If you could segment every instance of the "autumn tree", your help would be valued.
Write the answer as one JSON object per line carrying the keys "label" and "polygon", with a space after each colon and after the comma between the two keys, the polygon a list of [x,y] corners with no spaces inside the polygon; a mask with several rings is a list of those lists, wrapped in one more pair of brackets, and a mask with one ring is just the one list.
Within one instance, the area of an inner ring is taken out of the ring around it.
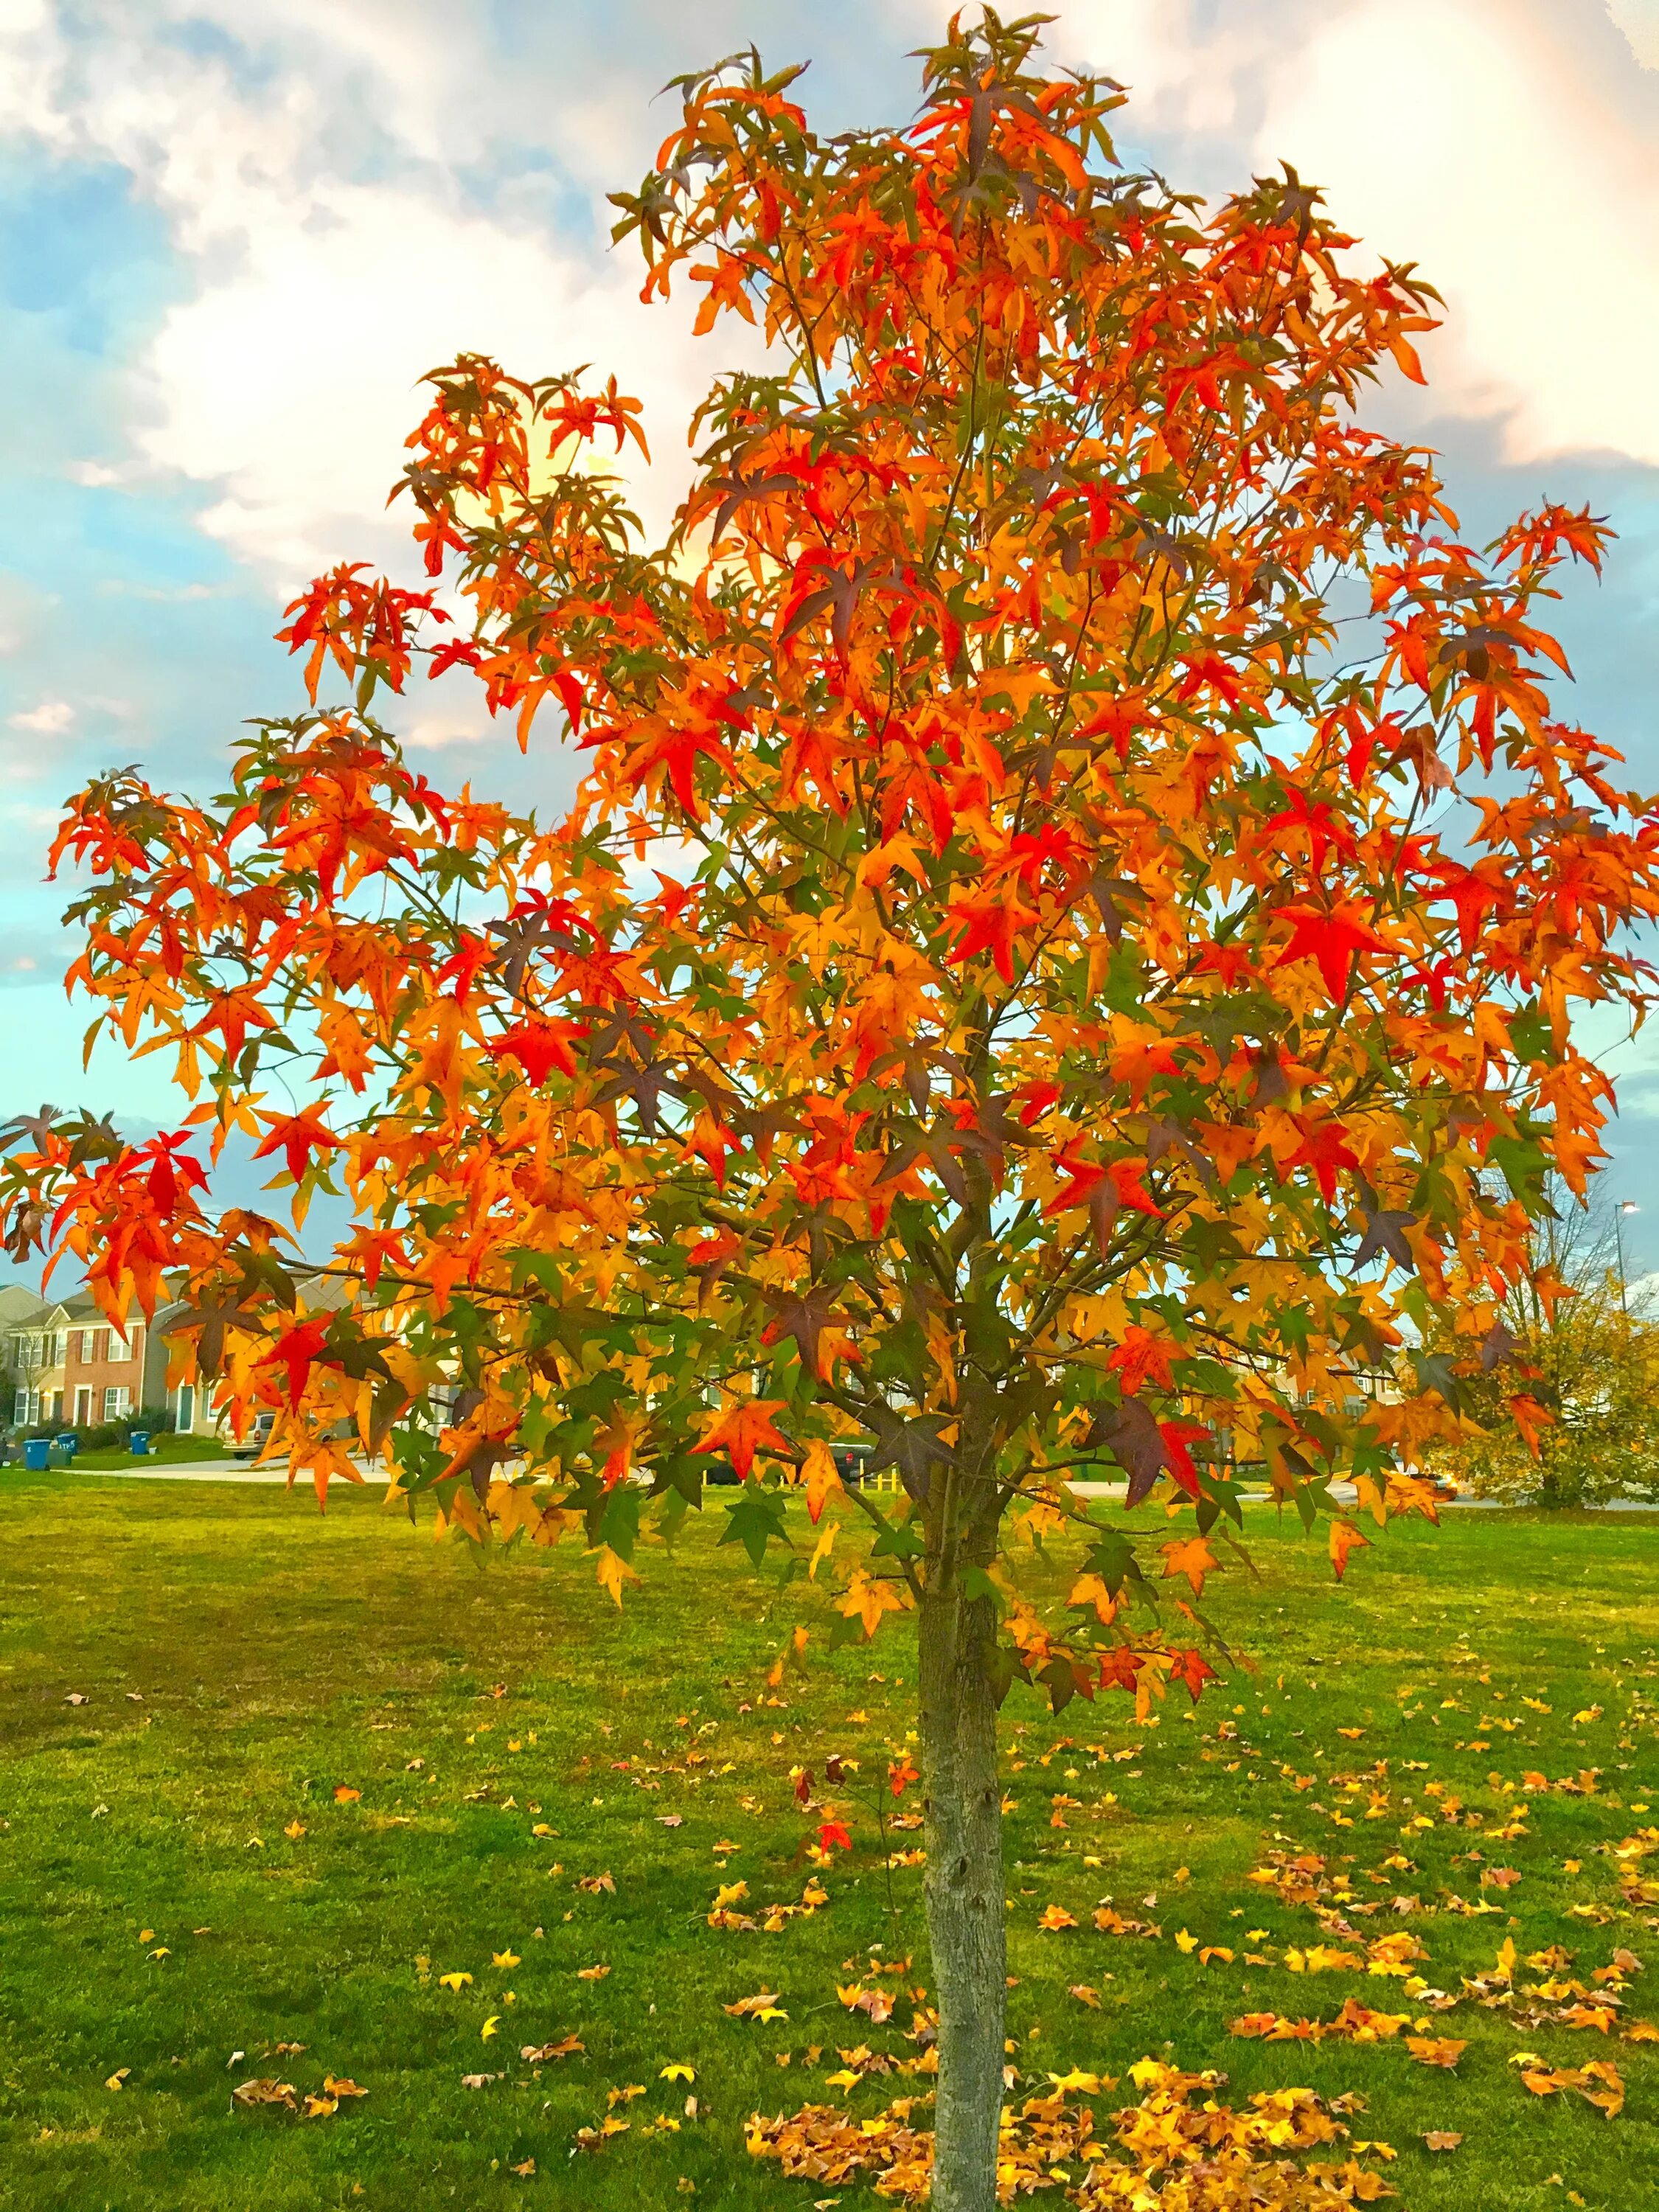
{"label": "autumn tree", "polygon": [[[1115,161],[1109,82],[1042,74],[1034,27],[987,15],[924,56],[922,108],[909,125],[826,138],[752,57],[683,81],[683,116],[617,228],[644,250],[647,300],[693,286],[699,325],[753,325],[758,366],[718,378],[696,419],[696,478],[665,542],[650,544],[599,455],[644,433],[616,382],[518,379],[474,356],[434,374],[403,483],[429,587],[335,568],[288,611],[313,709],[257,726],[215,803],[167,798],[123,771],[76,797],[54,850],[87,872],[70,984],[130,1049],[169,1053],[191,1109],[148,1143],[51,1113],[15,1130],[7,1189],[14,1249],[55,1239],[116,1316],[178,1291],[179,1358],[240,1420],[269,1406],[292,1468],[351,1479],[343,1416],[420,1501],[477,1541],[584,1540],[613,1596],[702,1497],[711,1458],[737,1470],[730,1529],[755,1555],[801,1543],[842,1637],[914,1624],[927,1808],[927,1913],[939,2022],[934,2203],[990,2207],[1005,2051],[997,1708],[1016,1679],[1052,1698],[1198,1692],[1227,1656],[1197,1608],[1243,1485],[1264,1485],[1345,1559],[1362,1538],[1328,1486],[1346,1476],[1370,1522],[1433,1509],[1420,1469],[1457,1375],[1498,1365],[1546,1170],[1582,1191],[1610,1094],[1570,1027],[1575,1004],[1646,996],[1620,931],[1656,911],[1655,817],[1609,780],[1611,750],[1551,711],[1560,650],[1538,618],[1565,562],[1601,564],[1604,532],[1590,516],[1545,507],[1480,550],[1463,543],[1429,455],[1359,427],[1362,387],[1415,361],[1436,296],[1412,269],[1366,261],[1294,173],[1255,180],[1213,211]],[[526,749],[578,748],[580,790],[558,819],[430,786],[377,714],[424,669],[469,672]],[[252,1133],[300,1214],[319,1188],[343,1192],[354,1217],[329,1266],[356,1289],[343,1311],[306,1311],[282,1225],[210,1201],[211,1164],[234,1131]],[[837,1480],[832,1448],[860,1438],[902,1483],[894,1505]],[[1020,1526],[1075,1561],[1060,1601],[1025,1573]],[[1070,1487],[1085,1472],[1127,1486],[1105,1504]]]}
{"label": "autumn tree", "polygon": [[1519,1427],[1510,1417],[1504,1383],[1494,1370],[1450,1377],[1451,1401],[1466,1422],[1466,1432],[1437,1455],[1437,1463],[1481,1497],[1554,1509],[1615,1501],[1624,1496],[1659,1498],[1659,1322],[1650,1282],[1626,1283],[1613,1200],[1593,1183],[1582,1206],[1552,1176],[1544,1185],[1545,1205],[1532,1224],[1530,1264],[1506,1296],[1500,1312],[1510,1365],[1528,1376],[1528,1388],[1547,1417],[1542,1426]]}

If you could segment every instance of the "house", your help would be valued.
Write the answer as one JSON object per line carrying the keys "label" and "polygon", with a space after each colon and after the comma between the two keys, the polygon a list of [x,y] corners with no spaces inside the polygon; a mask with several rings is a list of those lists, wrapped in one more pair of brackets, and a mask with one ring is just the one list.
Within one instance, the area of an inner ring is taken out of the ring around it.
{"label": "house", "polygon": [[[181,1302],[158,1309],[148,1334],[141,1403],[147,1408],[167,1408],[175,1433],[217,1438],[222,1432],[222,1418],[214,1406],[215,1384],[211,1382],[167,1383],[171,1328],[188,1316],[191,1309]],[[307,1312],[337,1311],[349,1301],[351,1286],[337,1278],[322,1275],[300,1279],[299,1285]]]}
{"label": "house", "polygon": [[[168,1413],[177,1432],[213,1437],[221,1432],[210,1383],[167,1382],[168,1328],[189,1311],[179,1303],[160,1309],[149,1323],[135,1309],[125,1334],[112,1326],[88,1292],[53,1302],[19,1285],[0,1285],[0,1334],[10,1394],[0,1408],[19,1429],[48,1425],[86,1429],[129,1419],[138,1412]],[[332,1311],[346,1303],[350,1289],[337,1279],[320,1275],[301,1285],[308,1310]]]}
{"label": "house", "polygon": [[54,1425],[88,1428],[126,1419],[145,1406],[146,1340],[149,1333],[141,1316],[134,1316],[125,1335],[108,1322],[88,1292],[53,1302],[33,1296],[31,1306],[13,1294],[22,1287],[13,1285],[0,1291],[0,1328],[4,1330],[12,1393],[10,1419],[17,1427]]}
{"label": "house", "polygon": [[7,1363],[13,1396],[10,1417],[19,1427],[63,1419],[64,1360],[65,1356],[67,1316],[63,1304],[36,1297],[32,1310],[19,1307],[18,1316],[6,1323]]}
{"label": "house", "polygon": [[69,1425],[83,1429],[125,1419],[143,1407],[146,1340],[150,1332],[139,1314],[131,1315],[125,1335],[106,1320],[89,1295],[83,1293],[64,1303],[66,1344],[63,1364],[63,1410]]}

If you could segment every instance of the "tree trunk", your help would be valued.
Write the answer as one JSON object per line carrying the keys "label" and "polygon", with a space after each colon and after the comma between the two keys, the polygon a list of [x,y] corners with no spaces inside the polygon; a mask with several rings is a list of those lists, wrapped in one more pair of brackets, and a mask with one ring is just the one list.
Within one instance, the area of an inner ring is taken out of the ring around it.
{"label": "tree trunk", "polygon": [[1003,2086],[1006,1984],[1005,1898],[996,1742],[997,1705],[986,1663],[995,1638],[995,1615],[988,1599],[966,1600],[954,1574],[922,1595],[919,1630],[921,1727],[927,1795],[926,1908],[939,2019],[934,2171],[931,2202],[935,2212],[995,2212],[997,2153]]}

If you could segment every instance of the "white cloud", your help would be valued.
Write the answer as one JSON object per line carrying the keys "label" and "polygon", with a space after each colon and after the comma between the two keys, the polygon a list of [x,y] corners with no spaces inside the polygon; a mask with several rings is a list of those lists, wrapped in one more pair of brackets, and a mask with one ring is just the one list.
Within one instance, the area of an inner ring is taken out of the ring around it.
{"label": "white cloud", "polygon": [[[424,370],[469,346],[532,374],[588,361],[643,397],[658,466],[639,492],[649,524],[659,525],[685,476],[681,427],[721,356],[690,338],[682,306],[641,309],[634,252],[598,258],[586,238],[553,228],[523,159],[489,209],[466,186],[538,149],[603,228],[602,191],[637,175],[672,111],[649,104],[668,37],[623,42],[595,9],[571,10],[567,68],[547,48],[519,70],[492,44],[494,15],[422,0],[149,0],[142,10],[102,0],[73,14],[47,0],[0,0],[0,131],[31,136],[59,156],[118,162],[167,222],[195,277],[131,367],[129,451],[79,465],[81,482],[108,486],[173,471],[206,489],[203,527],[283,586],[339,557],[395,560],[405,541],[402,510],[384,511]],[[1333,212],[1374,249],[1417,260],[1449,295],[1452,326],[1428,349],[1438,407],[1504,421],[1512,459],[1597,447],[1659,460],[1659,415],[1648,400],[1659,320],[1659,78],[1634,58],[1652,54],[1659,0],[1062,0],[1050,51],[1123,77],[1134,96],[1120,125],[1185,181],[1222,191],[1285,156],[1327,187]],[[935,29],[944,0],[900,0],[895,15]],[[903,107],[910,79],[896,67],[892,112]]]}
{"label": "white cloud", "polygon": [[1621,126],[1589,71],[1577,68],[1571,24],[1565,20],[1518,37],[1516,12],[1492,0],[1448,9],[1442,0],[1370,0],[1350,15],[1327,23],[1258,143],[1263,154],[1278,146],[1327,185],[1331,204],[1377,249],[1420,261],[1446,294],[1452,315],[1442,349],[1467,412],[1486,402],[1505,411],[1509,458],[1526,461],[1598,447],[1659,463],[1659,414],[1654,407],[1652,364],[1659,356],[1659,97],[1650,101],[1648,134]]}
{"label": "white cloud", "polygon": [[43,701],[34,708],[13,714],[9,719],[9,726],[22,732],[46,735],[62,734],[70,728],[75,720],[75,709],[67,701],[58,699]]}
{"label": "white cloud", "polygon": [[[1459,414],[1504,417],[1508,459],[1522,462],[1599,449],[1659,463],[1659,411],[1652,405],[1652,363],[1659,350],[1659,81],[1636,68],[1599,0],[1275,0],[1199,13],[1190,0],[1071,0],[1056,37],[1067,50],[1127,82],[1135,97],[1120,121],[1131,143],[1151,131],[1174,171],[1194,163],[1206,190],[1225,189],[1287,160],[1326,190],[1328,210],[1373,252],[1417,263],[1448,299],[1448,328],[1425,348],[1437,407]],[[1653,0],[1620,0],[1620,22],[1634,45],[1657,13]]]}
{"label": "white cloud", "polygon": [[1659,70],[1659,0],[1608,0],[1608,9],[1638,62],[1648,69]]}
{"label": "white cloud", "polygon": [[[211,489],[201,526],[285,586],[345,556],[392,561],[407,546],[408,508],[384,509],[422,405],[418,378],[465,349],[494,354],[516,373],[534,375],[591,362],[643,398],[658,468],[635,489],[649,521],[660,526],[684,480],[684,428],[718,357],[689,336],[689,313],[640,306],[641,269],[631,252],[599,264],[530,218],[513,222],[467,202],[458,169],[496,152],[501,112],[532,89],[507,87],[483,27],[419,0],[362,0],[351,9],[303,0],[252,12],[223,0],[161,0],[134,19],[112,8],[90,39],[75,38],[45,6],[0,0],[0,127],[31,132],[61,155],[117,161],[162,213],[196,274],[194,292],[169,308],[131,371],[131,459],[81,463],[78,480],[105,486],[173,471]],[[608,161],[607,183],[628,178],[635,158],[605,143],[615,98],[565,100],[543,77],[535,128],[568,165]],[[219,47],[174,41],[178,24],[214,20],[245,52],[234,70]]]}

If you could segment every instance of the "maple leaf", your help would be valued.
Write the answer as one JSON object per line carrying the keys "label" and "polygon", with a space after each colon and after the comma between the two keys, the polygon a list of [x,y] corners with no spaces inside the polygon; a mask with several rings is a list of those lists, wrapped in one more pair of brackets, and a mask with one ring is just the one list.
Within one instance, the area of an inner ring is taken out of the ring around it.
{"label": "maple leaf", "polygon": [[1161,1387],[1167,1389],[1173,1386],[1171,1363],[1181,1347],[1170,1340],[1133,1323],[1126,1331],[1121,1340],[1108,1356],[1107,1365],[1117,1373],[1125,1396],[1137,1393],[1149,1376]]}
{"label": "maple leaf", "polygon": [[942,1417],[930,1415],[908,1419],[883,1406],[872,1406],[867,1415],[876,1432],[878,1443],[866,1465],[872,1474],[888,1465],[896,1466],[907,1493],[924,1503],[929,1492],[933,1468],[949,1464],[951,1449],[941,1439],[940,1431],[949,1425]]}
{"label": "maple leaf", "polygon": [[749,1478],[757,1451],[768,1448],[787,1456],[791,1449],[787,1441],[773,1425],[769,1416],[785,1407],[786,1401],[744,1400],[728,1409],[695,1449],[698,1454],[726,1455],[740,1479]]}
{"label": "maple leaf", "polygon": [[1357,907],[1339,905],[1328,909],[1302,905],[1287,905],[1276,909],[1274,918],[1291,923],[1291,942],[1279,957],[1278,966],[1306,958],[1316,962],[1330,998],[1338,1001],[1346,994],[1355,955],[1363,951],[1389,951],[1391,948],[1370,923],[1358,919]]}
{"label": "maple leaf", "polygon": [[261,1114],[260,1117],[270,1124],[266,1135],[253,1150],[252,1157],[258,1160],[283,1152],[289,1175],[296,1184],[301,1181],[313,1152],[343,1150],[343,1141],[327,1131],[316,1111],[305,1111],[284,1117]]}
{"label": "maple leaf", "polygon": [[995,968],[1005,981],[1012,984],[1018,938],[1038,921],[1037,911],[1020,904],[1011,888],[1001,891],[991,891],[951,904],[946,917],[957,927],[957,943],[947,957],[949,965],[965,962],[982,951],[990,951]]}
{"label": "maple leaf", "polygon": [[287,1396],[290,1408],[297,1409],[311,1370],[323,1350],[329,1334],[329,1322],[316,1316],[301,1320],[283,1334],[258,1364],[262,1366],[280,1366],[287,1370]]}
{"label": "maple leaf", "polygon": [[566,1075],[575,1075],[576,1065],[570,1044],[588,1033],[586,1024],[525,1019],[488,1042],[484,1048],[492,1057],[514,1060],[538,1088],[544,1085],[555,1066]]}
{"label": "maple leaf", "polygon": [[1330,1524],[1328,1540],[1329,1555],[1336,1579],[1343,1579],[1349,1556],[1354,1549],[1366,1547],[1370,1541],[1348,1522],[1334,1519]]}
{"label": "maple leaf", "polygon": [[1171,1541],[1160,1547],[1165,1563],[1164,1571],[1165,1579],[1186,1577],[1195,1596],[1201,1595],[1206,1575],[1215,1569],[1217,1563],[1204,1538],[1200,1535]]}

